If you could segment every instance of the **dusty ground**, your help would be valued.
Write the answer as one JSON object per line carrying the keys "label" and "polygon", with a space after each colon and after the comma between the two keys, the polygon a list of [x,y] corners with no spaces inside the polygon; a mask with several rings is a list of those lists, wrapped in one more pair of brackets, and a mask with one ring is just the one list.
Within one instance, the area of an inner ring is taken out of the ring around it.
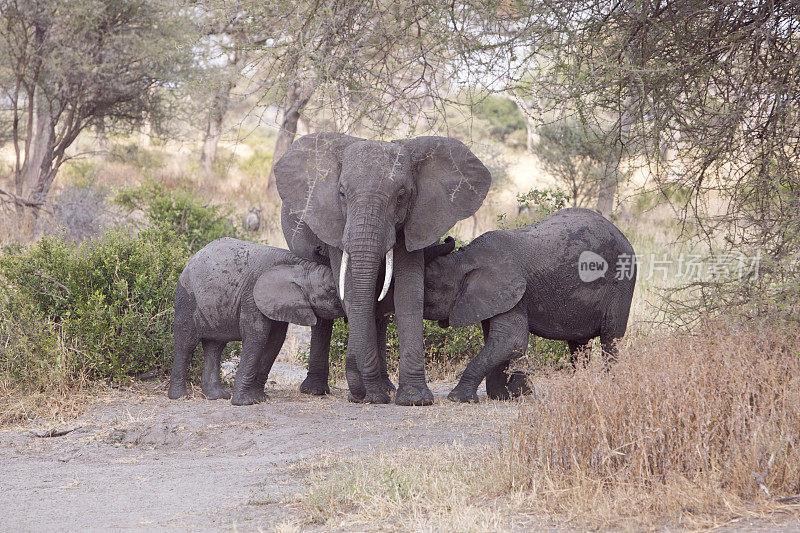
{"label": "dusty ground", "polygon": [[270,384],[270,401],[253,407],[233,407],[229,402],[203,400],[169,401],[164,394],[165,384],[155,384],[146,392],[124,392],[95,406],[65,428],[77,428],[64,436],[43,438],[34,434],[50,428],[18,428],[0,432],[0,513],[2,530],[93,530],[114,528],[137,529],[271,530],[282,524],[302,524],[307,517],[297,504],[297,493],[305,489],[307,466],[326,454],[369,454],[399,446],[424,451],[427,445],[452,443],[481,444],[506,441],[508,425],[519,409],[516,404],[484,401],[477,405],[455,405],[444,398],[454,383],[433,383],[437,403],[429,409],[348,404],[344,390],[335,390],[332,396],[321,398],[304,396],[295,390],[304,372],[288,363],[281,363],[273,372],[278,381]]}

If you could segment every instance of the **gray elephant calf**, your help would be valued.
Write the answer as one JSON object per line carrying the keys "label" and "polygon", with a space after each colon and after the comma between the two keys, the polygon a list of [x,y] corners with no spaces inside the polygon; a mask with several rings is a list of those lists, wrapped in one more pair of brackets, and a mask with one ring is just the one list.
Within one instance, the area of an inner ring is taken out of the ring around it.
{"label": "gray elephant calf", "polygon": [[635,284],[636,270],[634,250],[622,233],[610,222],[594,211],[576,208],[562,210],[533,225],[518,229],[487,232],[465,247],[431,261],[425,269],[425,318],[459,327],[482,322],[485,341],[484,348],[467,367],[448,399],[462,402],[477,401],[476,389],[485,376],[489,398],[506,399],[520,383],[509,382],[506,371],[511,360],[524,354],[527,347],[529,332],[545,338],[567,341],[574,361],[576,353],[593,338],[599,335],[606,360],[613,361],[616,356],[615,341],[625,334]]}
{"label": "gray elephant calf", "polygon": [[208,399],[231,398],[220,379],[220,361],[222,350],[229,341],[242,340],[242,354],[235,378],[232,403],[236,405],[251,404],[266,400],[264,388],[270,370],[283,344],[289,322],[310,326],[316,324],[318,318],[330,320],[343,315],[330,268],[298,257],[289,251],[230,238],[214,240],[192,257],[181,275],[176,289],[174,334],[175,340],[175,355],[168,396],[174,399],[187,395],[187,375],[190,359],[198,343],[203,342],[204,366],[201,383],[202,392]]}

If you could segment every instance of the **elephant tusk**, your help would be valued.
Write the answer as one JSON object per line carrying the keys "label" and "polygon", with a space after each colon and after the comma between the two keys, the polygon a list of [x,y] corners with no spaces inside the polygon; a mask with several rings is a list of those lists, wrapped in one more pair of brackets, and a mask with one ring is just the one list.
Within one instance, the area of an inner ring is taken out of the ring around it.
{"label": "elephant tusk", "polygon": [[386,295],[390,286],[393,272],[393,249],[391,248],[386,254],[386,267],[384,283],[378,301],[382,301]]}
{"label": "elephant tusk", "polygon": [[339,295],[342,302],[344,302],[345,296],[344,288],[345,284],[345,277],[348,266],[349,258],[349,254],[345,251],[343,251],[342,259],[340,267],[339,280]]}

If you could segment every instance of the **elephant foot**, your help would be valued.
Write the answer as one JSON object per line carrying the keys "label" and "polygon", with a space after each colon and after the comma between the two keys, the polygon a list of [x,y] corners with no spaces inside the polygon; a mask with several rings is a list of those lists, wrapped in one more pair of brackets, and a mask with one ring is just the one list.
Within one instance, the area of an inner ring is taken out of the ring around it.
{"label": "elephant foot", "polygon": [[364,403],[364,400],[365,396],[360,396],[349,391],[348,396],[348,402],[353,403]]}
{"label": "elephant foot", "polygon": [[386,376],[387,377],[381,378],[381,388],[390,394],[395,392],[396,391],[396,387],[395,386],[390,379]]}
{"label": "elephant foot", "polygon": [[472,389],[467,391],[468,387],[464,387],[459,383],[448,395],[448,399],[454,402],[465,403],[478,403],[478,398],[476,388],[470,388]]}
{"label": "elephant foot", "polygon": [[433,404],[434,400],[433,394],[425,384],[419,385],[407,385],[401,384],[397,391],[395,398],[395,402],[397,405],[408,406],[428,406]]}
{"label": "elephant foot", "polygon": [[390,403],[391,399],[388,393],[383,391],[371,392],[366,393],[363,397],[351,391],[348,395],[348,401],[352,403],[382,404],[386,404]]}
{"label": "elephant foot", "polygon": [[318,396],[330,394],[330,388],[328,384],[325,380],[319,378],[313,377],[309,375],[300,385],[300,393]]}
{"label": "elephant foot", "polygon": [[180,383],[178,382],[171,382],[168,391],[168,398],[173,399],[177,399],[181,398],[188,397],[188,392],[187,387],[185,382]]}
{"label": "elephant foot", "polygon": [[[487,389],[487,398],[494,400],[503,401],[510,400],[511,396],[510,392],[507,387],[503,387],[491,390]],[[475,395],[476,399],[477,402],[477,395]]]}
{"label": "elephant foot", "polygon": [[220,383],[215,383],[215,384],[206,386],[202,386],[202,393],[205,398],[209,400],[226,399],[230,399],[231,395],[227,388],[226,388]]}
{"label": "elephant foot", "polygon": [[517,397],[530,394],[533,390],[528,381],[527,376],[524,372],[516,371],[511,373],[508,383],[508,389],[512,397]]}
{"label": "elephant foot", "polygon": [[367,392],[363,400],[364,403],[375,404],[386,404],[390,403],[391,399],[389,394],[387,391],[379,390],[377,391]]}
{"label": "elephant foot", "polygon": [[232,404],[237,406],[250,405],[261,403],[267,400],[268,398],[267,394],[263,390],[249,390],[234,392],[232,400]]}

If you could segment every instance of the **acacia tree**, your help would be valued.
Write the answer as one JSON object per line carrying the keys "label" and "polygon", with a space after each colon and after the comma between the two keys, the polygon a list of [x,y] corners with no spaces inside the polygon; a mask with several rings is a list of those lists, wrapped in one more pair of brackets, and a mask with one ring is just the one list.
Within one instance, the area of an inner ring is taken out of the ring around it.
{"label": "acacia tree", "polygon": [[173,4],[157,1],[129,0],[82,0],[78,2],[62,0],[0,0],[0,56],[5,57],[0,69],[0,90],[9,107],[0,112],[0,123],[10,124],[14,154],[13,191],[0,190],[0,195],[15,204],[20,212],[36,217],[45,203],[59,167],[71,157],[68,151],[79,134],[100,119],[122,126],[138,124],[146,114],[152,117],[166,91],[158,88],[174,88],[187,61],[187,52],[176,41],[183,33]]}
{"label": "acacia tree", "polygon": [[207,179],[212,176],[219,141],[224,131],[224,124],[237,100],[235,89],[246,77],[246,73],[251,69],[253,57],[252,49],[255,43],[260,42],[263,31],[252,33],[256,28],[247,21],[246,13],[228,8],[225,2],[211,0],[199,3],[195,6],[197,14],[197,34],[198,40],[196,44],[199,78],[195,80],[192,86],[192,98],[200,108],[199,112],[206,115],[203,125],[199,172],[201,178]]}
{"label": "acacia tree", "polygon": [[[284,109],[272,162],[277,161],[293,141],[302,116],[320,117],[326,128],[344,132],[369,130],[378,135],[392,128],[412,132],[425,119],[423,110],[438,96],[444,75],[441,66],[452,51],[427,29],[440,23],[445,15],[424,2],[352,2],[345,0],[304,0],[299,2],[248,2],[236,6],[236,10],[245,10],[255,32],[266,27],[255,48],[256,56],[254,67],[262,84],[265,103],[276,102]],[[274,196],[274,179],[271,171],[267,191]]]}
{"label": "acacia tree", "polygon": [[572,205],[576,207],[585,207],[597,199],[599,187],[604,177],[603,172],[605,168],[606,159],[596,133],[584,127],[573,120],[561,120],[538,127],[537,133],[538,140],[533,146],[533,150],[549,174],[555,178],[568,192]]}
{"label": "acacia tree", "polygon": [[[797,227],[800,216],[800,19],[797,3],[774,0],[742,2],[687,0],[647,0],[640,2],[556,0],[535,6],[542,25],[515,32],[507,49],[518,52],[520,69],[510,73],[508,80],[535,95],[554,95],[555,104],[572,113],[584,124],[600,126],[607,134],[607,176],[635,148],[653,181],[665,192],[682,186],[693,193],[676,205],[678,217],[690,218],[711,251],[762,253],[759,274],[724,283],[703,281],[690,286],[703,310],[775,310],[787,316],[799,316],[800,279],[796,266],[800,251]],[[721,214],[705,208],[711,196],[726,207]],[[525,73],[532,70],[538,72],[532,83],[520,84]],[[509,26],[521,12],[505,14]],[[609,181],[605,199],[606,203],[616,183]]]}

